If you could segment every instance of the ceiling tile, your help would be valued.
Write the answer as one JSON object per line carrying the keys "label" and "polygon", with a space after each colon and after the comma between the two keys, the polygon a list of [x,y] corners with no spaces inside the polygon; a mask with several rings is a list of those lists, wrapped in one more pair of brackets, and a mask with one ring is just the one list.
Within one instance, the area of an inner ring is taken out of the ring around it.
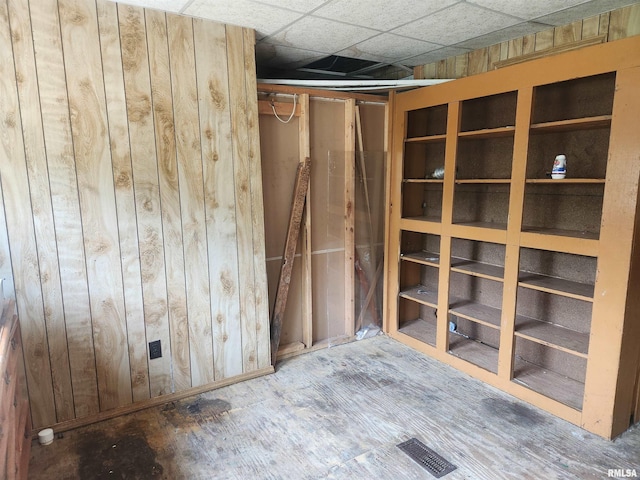
{"label": "ceiling tile", "polygon": [[118,0],[118,4],[119,3],[135,6],[148,8],[170,12],[179,13],[183,7],[188,4],[190,0]]}
{"label": "ceiling tile", "polygon": [[415,56],[421,54],[441,48],[441,45],[439,45],[396,35],[384,33],[375,37],[371,38],[338,53],[340,55],[349,57],[362,58],[389,63],[392,63],[402,58]]}
{"label": "ceiling tile", "polygon": [[266,42],[291,46],[308,50],[332,53],[342,50],[378,34],[377,31],[359,27],[351,26],[340,23],[314,17],[305,17],[265,40]]}
{"label": "ceiling tile", "polygon": [[[301,17],[301,14],[292,11],[254,2],[249,0],[196,0],[187,7],[183,13],[194,16],[214,20],[223,23],[253,28],[257,31],[256,38],[261,38],[277,31]],[[252,12],[249,16],[247,12]]]}
{"label": "ceiling tile", "polygon": [[473,49],[477,49],[509,40],[521,37],[544,30],[549,28],[549,25],[536,22],[524,22],[519,24],[478,37],[460,43],[455,46]]}
{"label": "ceiling tile", "polygon": [[402,35],[444,45],[451,45],[486,34],[492,31],[510,26],[521,22],[516,18],[492,11],[467,3],[460,3],[396,29],[392,32]]}
{"label": "ceiling tile", "polygon": [[460,0],[395,0],[392,6],[388,0],[333,0],[315,11],[313,15],[356,25],[363,26],[383,31],[387,31],[407,23],[412,20],[435,12],[458,2]]}
{"label": "ceiling tile", "polygon": [[529,20],[540,16],[559,11],[578,4],[586,2],[587,0],[511,0],[507,1],[503,0],[468,0],[468,2],[510,15]]}
{"label": "ceiling tile", "polygon": [[582,19],[632,4],[637,3],[639,1],[623,0],[591,0],[591,1],[566,9],[556,13],[536,18],[536,21],[553,25],[558,26],[564,25],[572,22],[578,19]]}
{"label": "ceiling tile", "polygon": [[303,13],[308,13],[314,10],[318,7],[326,3],[331,0],[256,0],[257,2],[279,7],[284,8]]}
{"label": "ceiling tile", "polygon": [[269,44],[264,42],[258,42],[256,45],[256,56],[257,62],[261,65],[276,67],[284,67],[295,68],[298,66],[313,62],[313,61],[327,56],[326,53],[317,52],[289,47],[280,45]]}
{"label": "ceiling tile", "polygon": [[445,47],[437,50],[403,60],[401,64],[409,66],[417,66],[431,63],[450,57],[460,55],[469,52],[469,49],[456,47]]}

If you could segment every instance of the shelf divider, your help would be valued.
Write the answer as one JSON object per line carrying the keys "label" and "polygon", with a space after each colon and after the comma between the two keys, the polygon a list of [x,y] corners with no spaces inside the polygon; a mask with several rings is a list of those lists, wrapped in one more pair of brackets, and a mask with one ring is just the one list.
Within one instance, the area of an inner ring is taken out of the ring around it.
{"label": "shelf divider", "polygon": [[440,259],[439,253],[425,251],[403,254],[401,254],[401,260],[408,261],[434,267],[439,267]]}
{"label": "shelf divider", "polygon": [[404,298],[429,306],[433,308],[437,308],[438,296],[437,289],[429,288],[420,284],[401,291],[399,294],[400,297]]}
{"label": "shelf divider", "polygon": [[609,127],[611,123],[612,115],[599,115],[601,116],[586,117],[566,120],[546,122],[533,124],[530,127],[532,133],[554,132],[591,129]]}
{"label": "shelf divider", "polygon": [[467,139],[478,138],[489,138],[504,137],[513,136],[515,131],[515,126],[506,126],[502,127],[467,131],[462,131],[457,134],[461,140]]}
{"label": "shelf divider", "polygon": [[451,262],[451,270],[456,272],[502,282],[504,277],[504,268],[499,266],[467,259],[455,257],[452,257]]}
{"label": "shelf divider", "polygon": [[433,143],[442,142],[446,140],[446,134],[440,134],[436,135],[432,135],[419,137],[410,137],[405,139],[405,143]]}
{"label": "shelf divider", "polygon": [[606,180],[603,178],[573,178],[557,179],[546,178],[542,179],[526,179],[526,184],[604,184]]}
{"label": "shelf divider", "polygon": [[460,299],[450,299],[450,306],[449,313],[486,326],[491,328],[498,329],[500,328],[501,320],[501,310],[468,300]]}
{"label": "shelf divider", "polygon": [[520,271],[518,285],[522,287],[549,293],[555,294],[586,301],[593,302],[594,286],[589,284],[581,283],[556,277],[553,277],[535,273]]}

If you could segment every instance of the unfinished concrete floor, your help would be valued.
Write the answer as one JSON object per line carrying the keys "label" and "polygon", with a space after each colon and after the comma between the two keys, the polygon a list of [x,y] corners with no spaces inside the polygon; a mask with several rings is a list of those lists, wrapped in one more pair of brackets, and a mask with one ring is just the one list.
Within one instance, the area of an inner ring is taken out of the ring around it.
{"label": "unfinished concrete floor", "polygon": [[226,387],[199,396],[64,433],[64,437],[45,447],[33,443],[29,479],[286,479],[434,479],[395,446],[414,436],[459,467],[445,479],[605,479],[610,468],[635,469],[640,476],[640,428],[633,428],[611,443],[471,378],[386,337],[377,337],[281,361],[275,374]]}

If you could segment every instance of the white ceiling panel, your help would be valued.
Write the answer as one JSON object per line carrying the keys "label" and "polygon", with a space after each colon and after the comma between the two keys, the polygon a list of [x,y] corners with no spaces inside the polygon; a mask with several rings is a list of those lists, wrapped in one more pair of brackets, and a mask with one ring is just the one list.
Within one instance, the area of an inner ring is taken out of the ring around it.
{"label": "white ceiling panel", "polygon": [[445,45],[451,45],[507,27],[522,22],[517,18],[489,10],[467,3],[459,3],[457,4],[396,29],[392,31],[394,33],[430,42]]}
{"label": "white ceiling panel", "polygon": [[391,34],[384,33],[360,43],[338,53],[338,55],[357,58],[363,58],[378,61],[384,61],[388,63],[394,63],[397,59],[415,56],[430,51],[442,48],[441,45],[434,44]]}
{"label": "white ceiling panel", "polygon": [[468,2],[490,9],[520,18],[530,20],[549,13],[556,12],[590,0],[511,0],[507,1],[503,0],[468,0]]}
{"label": "white ceiling panel", "polygon": [[395,0],[391,2],[387,0],[333,0],[316,10],[312,15],[383,31],[388,31],[405,24],[413,20],[438,11],[456,3],[460,0]]}
{"label": "white ceiling panel", "polygon": [[305,17],[265,40],[268,43],[273,43],[296,47],[308,50],[332,53],[342,50],[378,34],[375,30],[352,26],[324,19],[309,17]]}
{"label": "white ceiling panel", "polygon": [[283,8],[286,8],[298,12],[304,13],[308,13],[314,10],[322,5],[326,3],[331,0],[256,0],[257,3],[261,3]]}
{"label": "white ceiling panel", "polygon": [[291,23],[302,17],[300,13],[247,0],[196,0],[185,8],[183,14],[210,19],[224,23],[254,28],[258,39],[276,32]]}

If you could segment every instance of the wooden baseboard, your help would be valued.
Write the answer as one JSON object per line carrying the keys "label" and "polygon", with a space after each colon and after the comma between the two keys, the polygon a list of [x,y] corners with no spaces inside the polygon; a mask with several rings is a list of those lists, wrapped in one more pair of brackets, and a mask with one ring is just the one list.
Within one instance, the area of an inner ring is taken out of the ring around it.
{"label": "wooden baseboard", "polygon": [[247,380],[274,373],[274,368],[271,366],[257,370],[197,387],[191,388],[178,392],[153,398],[107,411],[81,418],[58,423],[31,430],[31,434],[32,438],[36,438],[39,431],[45,428],[52,428],[55,433],[59,433],[117,417],[153,407],[166,404],[170,402],[180,400]]}

